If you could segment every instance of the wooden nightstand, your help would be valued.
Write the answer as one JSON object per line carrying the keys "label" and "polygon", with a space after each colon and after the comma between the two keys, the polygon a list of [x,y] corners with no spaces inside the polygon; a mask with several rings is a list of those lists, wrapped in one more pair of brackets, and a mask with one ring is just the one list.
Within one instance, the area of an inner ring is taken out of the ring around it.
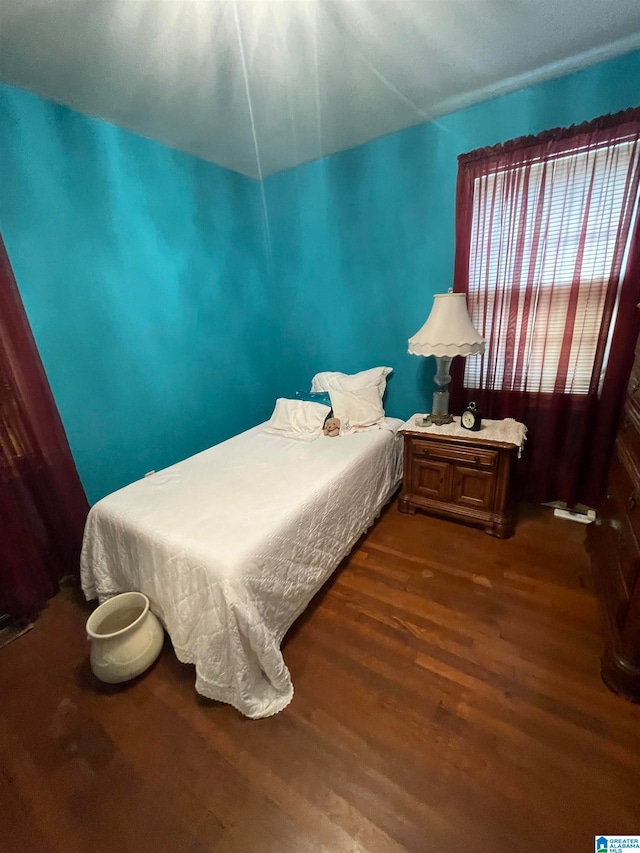
{"label": "wooden nightstand", "polygon": [[[404,473],[399,509],[404,512],[413,513],[418,509],[457,521],[480,526],[489,534],[502,538],[510,537],[513,532],[513,511],[510,498],[513,474],[520,444],[492,438],[505,432],[499,428],[505,422],[493,421],[483,422],[483,429],[478,432],[469,432],[461,428],[457,418],[448,431],[446,427],[418,428],[414,415],[399,431],[404,437]],[[524,427],[518,423],[524,440]]]}

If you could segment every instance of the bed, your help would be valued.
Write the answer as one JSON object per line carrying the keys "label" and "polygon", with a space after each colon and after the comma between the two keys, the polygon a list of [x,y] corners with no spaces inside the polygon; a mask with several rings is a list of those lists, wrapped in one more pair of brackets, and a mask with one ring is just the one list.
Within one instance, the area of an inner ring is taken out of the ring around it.
{"label": "bed", "polygon": [[377,428],[309,442],[268,434],[265,423],[111,494],[92,507],[86,525],[81,561],[82,586],[87,598],[103,600],[121,591],[138,590],[146,594],[170,636],[178,659],[196,666],[196,691],[207,697],[230,704],[250,718],[268,717],[282,710],[293,698],[292,680],[279,648],[286,632],[393,494],[402,476],[402,444],[396,433],[402,421],[385,417]]}

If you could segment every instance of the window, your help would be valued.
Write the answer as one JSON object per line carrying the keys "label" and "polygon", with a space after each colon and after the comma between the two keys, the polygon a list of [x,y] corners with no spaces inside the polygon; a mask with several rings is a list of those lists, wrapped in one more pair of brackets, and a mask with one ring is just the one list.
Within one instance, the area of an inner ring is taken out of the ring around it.
{"label": "window", "polygon": [[595,144],[569,138],[550,152],[542,145],[527,148],[512,157],[491,157],[484,169],[475,169],[472,179],[472,213],[468,260],[467,299],[472,320],[487,340],[486,356],[466,359],[464,385],[469,388],[583,395],[601,390],[617,308],[618,297],[638,206],[638,133],[622,132],[618,138]]}

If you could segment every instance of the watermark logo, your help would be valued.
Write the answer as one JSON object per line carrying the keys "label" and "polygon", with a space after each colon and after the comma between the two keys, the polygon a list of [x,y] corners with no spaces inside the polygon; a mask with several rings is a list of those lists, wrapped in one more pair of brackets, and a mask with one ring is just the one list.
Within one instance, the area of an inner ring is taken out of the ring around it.
{"label": "watermark logo", "polygon": [[623,853],[626,851],[637,851],[640,853],[640,835],[630,836],[618,836],[608,835],[606,836],[596,836],[594,849],[596,853]]}

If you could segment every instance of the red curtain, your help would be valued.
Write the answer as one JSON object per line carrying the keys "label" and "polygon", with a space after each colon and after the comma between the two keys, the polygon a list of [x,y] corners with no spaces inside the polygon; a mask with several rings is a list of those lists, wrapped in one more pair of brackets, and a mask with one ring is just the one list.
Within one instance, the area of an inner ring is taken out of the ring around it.
{"label": "red curtain", "polygon": [[34,616],[57,590],[60,577],[77,572],[83,527],[88,507],[53,398],[31,332],[3,243],[0,239],[0,611],[15,616]]}
{"label": "red curtain", "polygon": [[601,496],[640,325],[640,240],[638,214],[640,175],[640,108],[570,128],[557,129],[459,157],[456,221],[456,256],[454,290],[466,293],[471,319],[488,342],[484,356],[454,360],[451,406],[459,410],[474,399],[484,418],[514,417],[529,428],[523,480],[531,497],[540,501],[560,500],[597,506]]}

